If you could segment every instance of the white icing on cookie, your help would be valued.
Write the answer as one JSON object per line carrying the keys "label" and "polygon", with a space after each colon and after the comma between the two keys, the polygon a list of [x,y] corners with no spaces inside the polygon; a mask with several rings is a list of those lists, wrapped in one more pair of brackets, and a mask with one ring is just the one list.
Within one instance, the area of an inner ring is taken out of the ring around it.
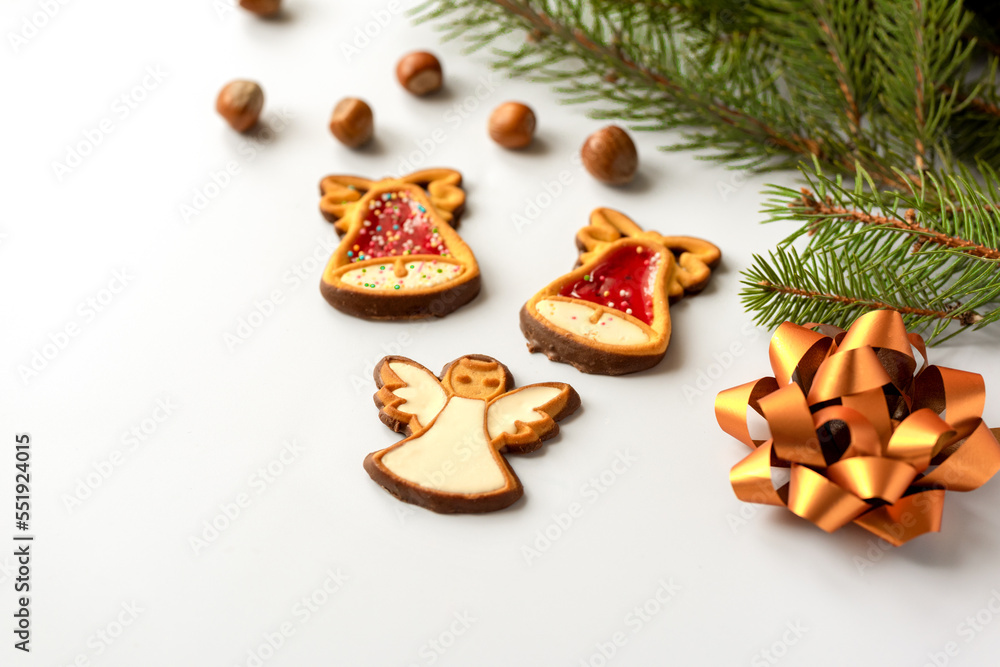
{"label": "white icing on cookie", "polygon": [[537,407],[541,406],[557,397],[562,392],[560,388],[545,386],[527,386],[502,396],[491,403],[487,415],[487,428],[490,439],[495,439],[505,432],[513,434],[517,432],[516,421],[531,422],[544,419],[546,415],[536,411]]}
{"label": "white icing on cookie", "polygon": [[384,455],[382,461],[386,468],[396,475],[414,484],[438,491],[462,494],[484,493],[501,489],[506,482],[495,451],[487,439],[484,430],[486,401],[452,396],[431,428]]}
{"label": "white icing on cookie", "polygon": [[383,263],[372,264],[365,267],[352,269],[339,276],[342,282],[351,286],[376,290],[390,290],[417,289],[431,287],[456,279],[464,271],[464,267],[458,263],[436,260],[421,261],[417,260],[402,263],[407,275],[401,277],[396,275],[394,258]]}
{"label": "white icing on cookie", "polygon": [[642,328],[609,310],[605,311],[596,323],[592,323],[590,319],[594,312],[594,307],[580,303],[557,300],[542,299],[535,306],[539,315],[559,328],[600,343],[611,345],[639,345],[649,342],[649,335]]}
{"label": "white icing on cookie", "polygon": [[405,399],[405,403],[397,407],[399,411],[415,415],[421,428],[426,427],[447,403],[447,395],[437,378],[425,369],[400,361],[391,361],[388,367],[407,385],[395,390],[394,394],[399,397]]}

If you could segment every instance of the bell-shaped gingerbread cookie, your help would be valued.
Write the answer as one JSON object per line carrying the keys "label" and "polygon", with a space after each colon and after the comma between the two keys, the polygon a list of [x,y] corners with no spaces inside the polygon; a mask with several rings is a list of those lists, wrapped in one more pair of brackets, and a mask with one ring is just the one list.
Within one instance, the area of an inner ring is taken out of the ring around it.
{"label": "bell-shaped gingerbread cookie", "polygon": [[665,355],[671,332],[669,305],[683,296],[703,290],[721,257],[720,249],[706,241],[688,236],[665,236],[645,230],[619,211],[601,208],[592,212],[589,225],[577,233],[577,244],[581,252],[576,269],[552,282],[529,300],[520,311],[520,324],[531,352],[543,352],[552,360],[568,363],[585,373],[620,375],[640,371],[656,365]]}
{"label": "bell-shaped gingerbread cookie", "polygon": [[354,176],[328,176],[321,181],[321,212],[335,227],[342,240],[328,262],[322,277],[321,292],[331,305],[347,314],[370,319],[408,319],[446,315],[473,299],[480,290],[480,275],[477,262],[471,250],[455,231],[466,200],[459,172],[447,169],[428,169],[400,177],[374,181]]}

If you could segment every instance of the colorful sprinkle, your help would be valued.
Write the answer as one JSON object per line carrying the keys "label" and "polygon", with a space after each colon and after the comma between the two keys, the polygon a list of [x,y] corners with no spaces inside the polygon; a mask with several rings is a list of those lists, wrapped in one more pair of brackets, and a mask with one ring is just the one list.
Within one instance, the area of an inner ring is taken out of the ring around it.
{"label": "colorful sprinkle", "polygon": [[434,260],[427,261],[416,261],[410,264],[411,271],[404,277],[396,277],[393,265],[384,264],[377,266],[360,267],[346,272],[340,278],[345,284],[374,289],[420,289],[442,284],[457,278],[464,270],[462,265]]}
{"label": "colorful sprinkle", "polygon": [[352,261],[357,261],[362,257],[371,258],[416,255],[429,255],[450,256],[448,250],[425,206],[414,200],[406,190],[381,194],[369,201],[369,210],[363,221],[356,238],[358,247]]}

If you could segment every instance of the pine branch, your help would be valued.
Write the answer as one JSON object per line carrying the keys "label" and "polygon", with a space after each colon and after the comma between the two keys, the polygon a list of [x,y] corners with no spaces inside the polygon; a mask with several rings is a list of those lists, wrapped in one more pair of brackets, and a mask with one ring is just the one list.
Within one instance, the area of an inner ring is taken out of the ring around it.
{"label": "pine branch", "polygon": [[953,236],[948,235],[920,226],[916,221],[914,208],[906,209],[903,218],[891,218],[887,216],[855,209],[849,209],[839,206],[832,206],[830,202],[820,202],[808,188],[802,187],[801,192],[801,206],[795,206],[799,213],[811,217],[836,218],[865,225],[877,225],[885,228],[917,234],[923,238],[914,243],[920,244],[926,242],[960,250],[970,255],[985,259],[1000,260],[1000,250]]}
{"label": "pine branch", "polygon": [[[760,44],[760,35],[775,30],[767,21],[796,10],[781,0],[776,8],[770,8],[744,41],[726,43],[726,49],[693,29],[678,3],[664,3],[678,10],[667,25],[651,23],[642,6],[598,0],[587,2],[531,2],[527,0],[454,0],[427,4],[416,11],[425,19],[442,19],[457,12],[461,15],[444,24],[446,39],[460,37],[474,50],[492,43],[496,37],[520,30],[532,38],[514,52],[494,47],[498,67],[544,82],[561,84],[556,88],[572,102],[610,101],[617,107],[613,112],[597,111],[591,114],[602,119],[619,117],[636,122],[634,129],[688,128],[685,141],[668,149],[716,149],[714,158],[736,168],[787,168],[796,161],[773,160],[781,155],[818,160],[838,172],[851,173],[860,158],[873,178],[884,186],[901,188],[918,179],[916,175],[902,176],[874,156],[854,152],[834,127],[813,138],[798,129],[820,127],[817,118],[802,116],[794,100],[781,99],[782,84],[775,78],[773,64],[760,56],[770,50],[770,44]],[[649,30],[660,31],[661,42],[636,53],[637,35],[648,37]],[[683,56],[674,41],[676,32],[682,32],[687,46],[705,50]],[[594,13],[589,21],[583,18],[585,5]],[[617,35],[616,45],[603,38],[611,34]],[[612,79],[600,78],[610,70],[617,75]],[[802,41],[815,43],[814,34]]]}
{"label": "pine branch", "polygon": [[819,143],[794,134],[785,136],[762,120],[711,99],[705,99],[694,91],[689,90],[676,81],[650,67],[645,66],[628,58],[621,48],[609,48],[597,43],[581,28],[571,29],[542,12],[533,10],[528,3],[515,0],[488,0],[512,14],[521,18],[531,30],[537,41],[552,36],[576,45],[580,53],[613,63],[616,69],[623,69],[635,74],[637,78],[664,90],[673,96],[684,97],[691,103],[712,113],[722,122],[734,126],[745,123],[760,131],[767,139],[793,153],[813,156],[822,159]]}
{"label": "pine branch", "polygon": [[[499,68],[553,85],[568,103],[596,104],[591,116],[624,121],[637,130],[681,130],[682,141],[663,148],[709,150],[707,158],[725,162],[732,168],[767,170],[800,166],[807,187],[803,190],[772,186],[769,219],[794,221],[800,228],[746,271],[744,302],[765,323],[812,320],[844,324],[868,308],[893,307],[917,330],[930,329],[933,342],[1000,320],[1000,190],[994,169],[1000,166],[1000,58],[987,47],[996,41],[996,21],[978,18],[959,3],[943,0],[537,0],[433,0],[417,10],[422,20],[437,20],[448,38],[463,39],[471,50],[489,46]],[[528,38],[519,46],[500,48],[519,32]]]}
{"label": "pine branch", "polygon": [[[920,132],[916,139],[916,147],[915,164],[917,172],[921,172],[926,168],[925,157],[925,147],[922,134],[927,130],[924,115],[924,92],[926,84],[921,60],[924,55],[923,26],[918,22],[914,27],[914,33],[918,56],[915,68],[916,79],[914,88],[916,96],[915,113],[916,124]],[[918,0],[914,1],[917,16],[922,14],[922,3]]]}
{"label": "pine branch", "polygon": [[[902,28],[875,24],[880,14],[866,14],[868,5],[847,0],[815,0],[806,4],[816,20],[792,21],[788,17],[803,13],[802,3],[791,0],[748,0],[699,2],[627,2],[608,0],[535,1],[529,0],[453,0],[428,3],[417,10],[422,20],[441,20],[447,37],[464,39],[472,50],[493,44],[499,36],[521,31],[529,38],[521,48],[511,51],[494,48],[500,67],[556,86],[572,102],[610,101],[617,109],[592,112],[595,117],[631,120],[635,129],[689,128],[685,141],[668,149],[716,149],[715,158],[737,168],[767,169],[794,166],[795,158],[813,158],[841,173],[852,173],[858,161],[879,186],[904,189],[919,181],[919,170],[933,161],[923,154],[933,149],[935,159],[951,157],[931,140],[950,129],[936,122],[913,138],[918,160],[902,160],[873,147],[886,132],[876,121],[864,138],[857,136],[872,99],[872,81],[894,82],[896,72],[879,77],[868,54],[877,46],[867,42],[879,37],[890,42]],[[932,12],[926,21],[936,32],[947,26],[946,38],[933,40],[928,49],[939,61],[952,59],[960,65],[934,68],[943,79],[917,87],[915,79],[923,79],[923,66],[914,65],[910,83],[913,99],[905,103],[906,117],[918,119],[917,128],[943,116],[942,99],[1000,121],[989,99],[980,99],[956,80],[975,42],[962,41],[967,21],[959,11]],[[837,65],[840,111],[829,107],[827,64]],[[782,90],[798,91],[810,86],[804,107],[782,97]],[[899,0],[882,0],[875,5],[887,3],[896,11]],[[821,115],[801,113],[819,107],[828,111]],[[909,23],[924,26],[919,15]],[[734,24],[729,30],[719,16]]]}
{"label": "pine branch", "polygon": [[[1000,318],[1000,213],[987,203],[1000,196],[993,170],[983,165],[986,187],[967,177],[951,177],[948,189],[959,194],[957,201],[944,201],[928,194],[945,192],[945,184],[927,174],[921,188],[905,193],[845,187],[844,182],[804,168],[801,173],[809,186],[796,190],[782,186],[771,186],[767,208],[768,222],[793,220],[801,226],[766,257],[755,256],[753,265],[744,274],[743,300],[761,322],[772,326],[784,321],[821,321],[845,326],[866,310],[889,307],[900,311],[913,331],[931,330],[931,342],[940,342],[968,328],[980,328]],[[793,245],[803,237],[809,240],[801,252]]]}
{"label": "pine branch", "polygon": [[[852,312],[856,310],[859,314],[867,310],[894,309],[905,315],[925,318],[954,320],[967,326],[981,320],[981,316],[967,313],[957,314],[942,310],[931,310],[907,306],[881,300],[841,295],[799,288],[791,285],[776,284],[762,278],[755,285],[772,294],[781,294],[804,298],[810,301],[823,301],[849,307]],[[853,314],[845,320],[846,324],[856,318]]]}
{"label": "pine branch", "polygon": [[[860,128],[861,114],[850,84],[847,70],[837,49],[830,48],[829,54],[838,72],[837,83],[843,95],[846,106],[845,114],[849,123],[850,135],[857,138]],[[829,41],[835,43],[839,46],[839,42],[825,19],[820,19],[818,25]]]}

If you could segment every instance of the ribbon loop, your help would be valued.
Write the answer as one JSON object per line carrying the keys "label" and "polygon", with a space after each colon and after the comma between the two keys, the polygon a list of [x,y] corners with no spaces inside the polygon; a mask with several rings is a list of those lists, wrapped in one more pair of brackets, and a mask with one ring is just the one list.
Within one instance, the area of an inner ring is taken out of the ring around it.
{"label": "ribbon loop", "polygon": [[723,391],[716,397],[715,410],[718,423],[723,430],[751,448],[758,446],[751,437],[747,421],[747,412],[748,406],[762,415],[759,399],[777,389],[777,384],[773,378],[768,377]]}
{"label": "ribbon loop", "polygon": [[919,472],[926,470],[934,456],[938,454],[945,443],[956,432],[931,409],[923,408],[912,413],[908,418],[901,422],[892,435],[886,453],[889,457],[907,462]]}
{"label": "ribbon loop", "polygon": [[825,465],[825,460],[809,407],[800,387],[795,384],[788,384],[760,399],[759,403],[764,417],[771,429],[774,451],[779,458],[792,462],[810,465]]}
{"label": "ribbon loop", "polygon": [[[829,349],[832,342],[831,338],[807,328],[787,322],[779,326],[778,330],[772,338],[769,348],[770,362],[779,386],[790,384],[800,364],[807,368],[816,368]],[[809,379],[803,383],[807,388],[811,383],[811,373]]]}
{"label": "ribbon loop", "polygon": [[866,502],[808,467],[798,465],[794,465],[791,474],[788,508],[795,514],[812,522],[825,531],[832,532],[852,521],[869,507]]}
{"label": "ribbon loop", "polygon": [[[919,535],[940,530],[945,491],[969,491],[982,486],[1000,470],[1000,441],[980,418],[985,404],[985,384],[980,374],[929,365],[924,341],[919,335],[907,333],[901,315],[894,311],[874,311],[859,318],[846,332],[835,327],[783,323],[775,332],[768,350],[774,375],[720,392],[716,400],[716,417],[723,430],[755,450],[731,469],[730,480],[738,498],[744,501],[783,506],[829,533],[851,522],[897,546]],[[766,419],[772,439],[753,441],[746,420],[750,408]],[[790,468],[789,484],[776,489],[772,468]]]}
{"label": "ribbon loop", "polygon": [[786,503],[774,487],[771,475],[771,446],[769,440],[733,467],[731,474],[732,485],[738,498],[746,502],[782,506]]}

